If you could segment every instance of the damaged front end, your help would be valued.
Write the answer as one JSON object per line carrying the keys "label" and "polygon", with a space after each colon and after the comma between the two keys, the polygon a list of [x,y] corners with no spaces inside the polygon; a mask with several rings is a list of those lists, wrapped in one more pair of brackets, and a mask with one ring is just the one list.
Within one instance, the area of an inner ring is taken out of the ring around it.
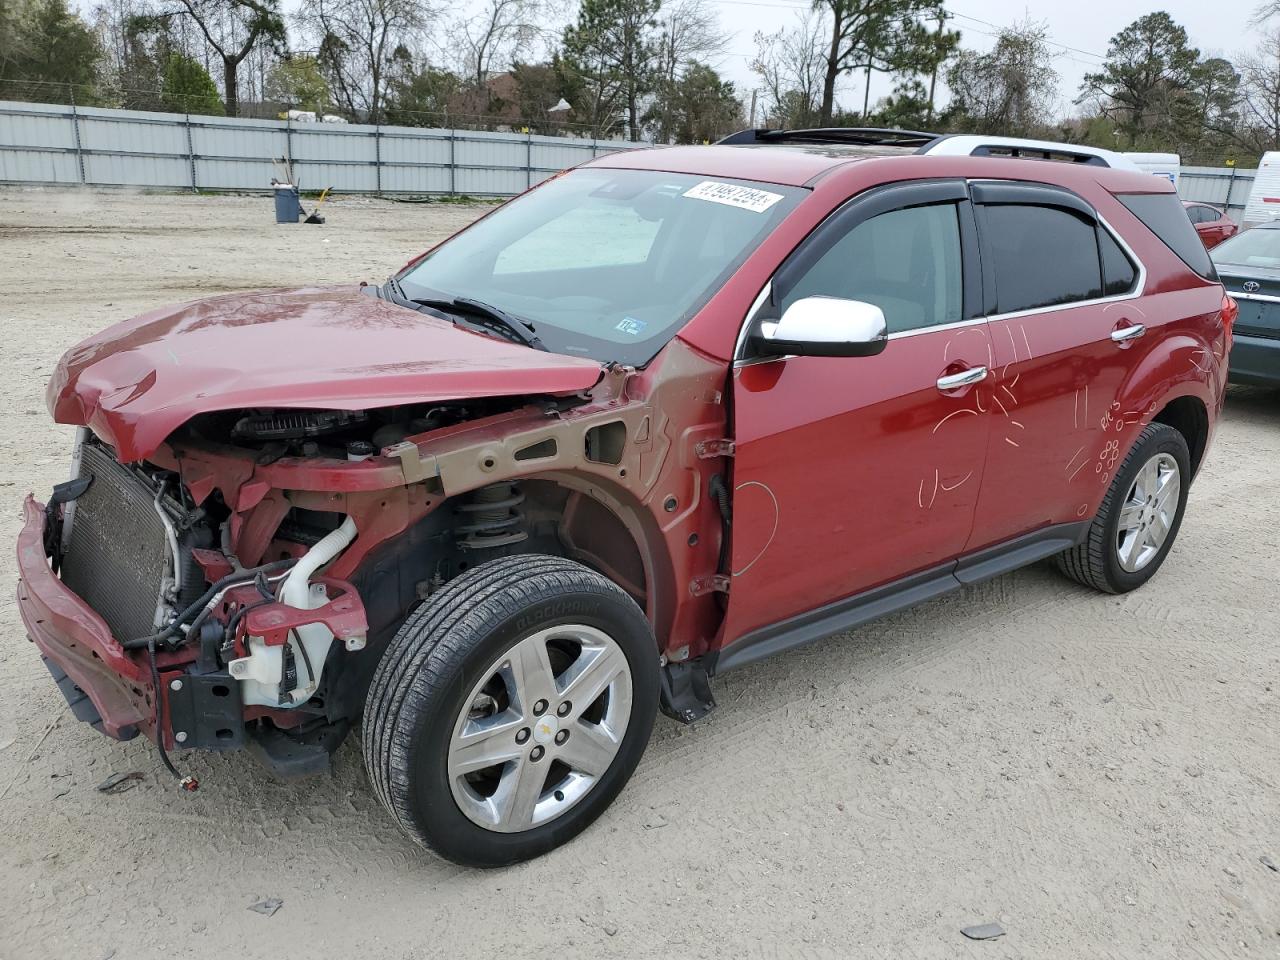
{"label": "damaged front end", "polygon": [[72,479],[56,488],[47,507],[28,497],[18,546],[20,610],[29,634],[79,719],[122,741],[143,732],[165,752],[177,746],[221,750],[251,746],[279,773],[303,773],[322,768],[348,725],[327,715],[322,705],[333,647],[354,652],[364,646],[367,627],[363,605],[351,583],[317,573],[355,539],[355,524],[348,518],[313,545],[298,544],[290,555],[246,567],[230,548],[230,515],[218,497],[196,504],[178,472],[152,464],[120,464],[111,449],[83,428],[78,431]]}
{"label": "damaged front end", "polygon": [[[710,492],[725,481],[723,367],[677,339],[643,371],[608,364],[585,386],[546,376],[547,392],[464,394],[410,402],[350,407],[218,406],[212,401],[154,444],[150,414],[134,420],[130,402],[78,433],[76,478],[56,490],[47,509],[29,498],[19,549],[19,607],[30,634],[81,717],[120,740],[142,732],[165,750],[250,748],[280,775],[298,775],[326,769],[331,755],[361,714],[372,674],[396,631],[414,608],[471,567],[507,554],[547,554],[567,557],[602,573],[632,597],[654,626],[658,661],[689,672],[714,647],[722,620],[724,597],[698,587],[722,569],[726,526]],[[689,711],[678,691],[664,698],[664,709],[687,720]]]}

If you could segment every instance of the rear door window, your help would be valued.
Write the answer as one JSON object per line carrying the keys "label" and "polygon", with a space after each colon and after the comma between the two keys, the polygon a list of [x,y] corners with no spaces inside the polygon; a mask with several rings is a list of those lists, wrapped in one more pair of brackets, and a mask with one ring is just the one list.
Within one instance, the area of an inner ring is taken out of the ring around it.
{"label": "rear door window", "polygon": [[1117,199],[1191,269],[1205,279],[1217,281],[1218,277],[1208,253],[1177,195],[1172,193],[1153,194],[1118,194]]}
{"label": "rear door window", "polygon": [[1104,289],[1094,222],[1075,212],[1057,207],[1010,203],[985,205],[986,245],[992,257],[997,298],[996,312],[1003,314],[1100,298]]}

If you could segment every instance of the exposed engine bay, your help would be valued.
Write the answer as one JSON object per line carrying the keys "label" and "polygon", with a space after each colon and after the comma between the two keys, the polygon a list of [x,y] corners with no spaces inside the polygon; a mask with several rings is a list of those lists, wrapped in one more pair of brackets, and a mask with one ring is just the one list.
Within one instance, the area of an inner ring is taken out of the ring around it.
{"label": "exposed engine bay", "polygon": [[461,402],[350,411],[277,409],[214,412],[196,417],[184,428],[183,434],[214,443],[226,443],[256,451],[256,462],[264,466],[285,457],[323,458],[363,460],[412,436],[426,434],[446,427],[519,408],[532,402],[526,397],[505,397]]}
{"label": "exposed engine bay", "polygon": [[321,730],[340,739],[345,730],[323,708],[333,650],[356,651],[364,646],[367,626],[358,594],[350,583],[319,575],[319,570],[349,545],[357,533],[350,517],[287,551],[290,555],[245,568],[231,549],[231,512],[216,493],[199,506],[192,502],[179,473],[150,464],[120,464],[111,449],[82,428],[74,454],[75,476],[52,497],[45,545],[55,572],[104,619],[125,650],[145,650],[158,688],[159,666],[185,665],[183,678],[171,681],[160,703],[169,707],[168,721],[175,745],[219,750],[246,746],[246,735]]}

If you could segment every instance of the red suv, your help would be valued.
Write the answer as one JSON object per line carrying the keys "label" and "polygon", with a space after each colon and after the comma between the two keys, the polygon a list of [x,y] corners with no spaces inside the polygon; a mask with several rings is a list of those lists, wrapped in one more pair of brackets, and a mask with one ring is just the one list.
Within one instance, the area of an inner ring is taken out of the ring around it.
{"label": "red suv", "polygon": [[54,419],[79,426],[70,478],[43,505],[28,497],[19,545],[19,607],[30,635],[78,716],[114,738],[151,737],[173,773],[172,750],[251,748],[278,774],[315,772],[358,722],[372,787],[408,836],[459,862],[492,865],[537,856],[576,835],[612,802],[636,767],[658,710],[689,723],[714,708],[710,682],[720,673],[1049,556],[1075,580],[1116,594],[1139,587],[1165,562],[1221,408],[1234,310],[1170,184],[1057,145],[1019,147],[1016,156],[925,134],[845,130],[740,134],[732,145],[615,153],[547,181],[410,263],[385,285],[242,293],[154,311],[100,333],[65,354],[47,391]]}

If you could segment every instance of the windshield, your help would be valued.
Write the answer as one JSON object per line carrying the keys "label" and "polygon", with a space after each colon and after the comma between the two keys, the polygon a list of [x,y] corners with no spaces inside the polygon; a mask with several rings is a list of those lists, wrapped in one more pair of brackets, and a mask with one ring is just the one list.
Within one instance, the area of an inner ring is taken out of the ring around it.
{"label": "windshield", "polygon": [[1255,228],[1239,234],[1218,245],[1211,253],[1212,258],[1217,264],[1275,268],[1280,266],[1280,228]]}
{"label": "windshield", "polygon": [[549,350],[638,366],[647,363],[686,321],[701,307],[805,192],[797,188],[650,171],[587,168],[572,171],[505,205],[437,249],[397,279],[406,298],[448,302],[459,297],[486,303],[531,324]]}

